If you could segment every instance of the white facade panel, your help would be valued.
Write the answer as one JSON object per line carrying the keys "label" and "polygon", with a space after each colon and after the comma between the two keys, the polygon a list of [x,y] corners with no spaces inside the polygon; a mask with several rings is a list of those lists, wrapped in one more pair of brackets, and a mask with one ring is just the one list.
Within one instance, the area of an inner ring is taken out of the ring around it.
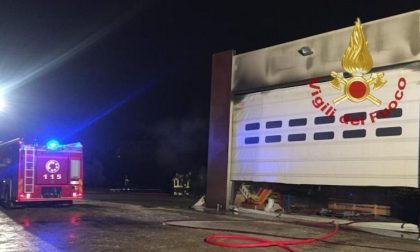
{"label": "white facade panel", "polygon": [[[342,71],[340,60],[348,45],[353,27],[341,29],[261,49],[241,54],[235,56],[233,62],[233,69],[232,92],[252,91],[259,88],[282,85],[308,79],[314,76],[329,76],[331,71]],[[369,42],[369,49],[374,61],[374,67],[381,67],[404,63],[412,62],[420,60],[420,10],[415,11],[370,22],[364,23],[363,28],[366,38]],[[308,57],[301,56],[297,51],[303,47],[310,47],[314,53]]]}
{"label": "white facade panel", "polygon": [[[387,83],[382,89],[370,91],[372,95],[382,100],[382,104],[377,106],[367,100],[360,103],[345,101],[337,105],[334,122],[323,124],[315,123],[316,118],[325,117],[324,113],[313,106],[312,101],[315,97],[310,94],[315,90],[308,85],[267,91],[234,97],[232,120],[232,133],[230,177],[234,181],[272,182],[294,184],[336,185],[357,186],[384,186],[419,187],[419,133],[420,67],[417,63],[401,68],[384,71]],[[394,100],[400,78],[404,78],[407,84],[403,91],[403,97],[398,103],[398,109],[401,114],[392,117],[372,120],[368,114],[383,109]],[[338,118],[347,113],[357,113],[366,112],[366,119],[363,125],[350,125],[340,122]],[[324,101],[331,101],[343,93],[335,89],[327,82],[319,84]],[[299,126],[289,125],[291,120],[300,120],[306,124]]]}

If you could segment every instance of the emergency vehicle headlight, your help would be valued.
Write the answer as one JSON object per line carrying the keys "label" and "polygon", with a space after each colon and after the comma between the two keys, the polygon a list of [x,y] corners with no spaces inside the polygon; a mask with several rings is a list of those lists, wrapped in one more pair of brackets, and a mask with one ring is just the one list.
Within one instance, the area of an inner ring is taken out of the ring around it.
{"label": "emergency vehicle headlight", "polygon": [[46,145],[48,149],[52,150],[56,150],[60,145],[58,141],[54,139],[50,140],[49,140]]}
{"label": "emergency vehicle headlight", "polygon": [[6,106],[6,102],[3,96],[3,93],[0,89],[0,111],[1,111],[5,110]]}
{"label": "emergency vehicle headlight", "polygon": [[79,181],[70,181],[70,184],[73,185],[78,185],[79,183]]}

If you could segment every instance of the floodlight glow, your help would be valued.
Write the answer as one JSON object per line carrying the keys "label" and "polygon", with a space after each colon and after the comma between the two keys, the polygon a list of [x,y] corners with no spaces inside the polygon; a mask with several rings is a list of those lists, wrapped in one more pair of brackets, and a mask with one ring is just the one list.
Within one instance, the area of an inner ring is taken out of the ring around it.
{"label": "floodlight glow", "polygon": [[51,150],[56,150],[60,145],[58,141],[54,139],[50,140],[47,143],[47,148]]}
{"label": "floodlight glow", "polygon": [[0,90],[0,111],[3,111],[5,109],[6,105],[5,98],[4,100],[3,94]]}

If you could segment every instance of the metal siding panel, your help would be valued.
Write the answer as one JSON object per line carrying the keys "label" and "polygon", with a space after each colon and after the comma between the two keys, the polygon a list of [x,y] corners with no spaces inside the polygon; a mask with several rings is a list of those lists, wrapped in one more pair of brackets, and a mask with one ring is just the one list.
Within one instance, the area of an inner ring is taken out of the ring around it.
{"label": "metal siding panel", "polygon": [[[342,72],[341,58],[348,45],[353,27],[349,27],[270,47],[234,56],[234,67],[232,87],[233,92],[244,92],[283,85],[316,77],[329,76],[331,71]],[[369,44],[369,49],[374,61],[374,67],[380,67],[416,61],[420,60],[420,10],[362,24],[363,29]],[[306,57],[300,55],[297,51],[304,46],[313,48],[314,54]]]}

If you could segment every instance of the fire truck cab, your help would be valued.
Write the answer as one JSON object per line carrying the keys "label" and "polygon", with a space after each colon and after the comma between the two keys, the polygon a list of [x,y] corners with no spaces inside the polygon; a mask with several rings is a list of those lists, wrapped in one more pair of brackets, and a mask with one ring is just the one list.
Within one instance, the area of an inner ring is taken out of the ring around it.
{"label": "fire truck cab", "polygon": [[83,195],[83,149],[81,143],[74,143],[65,145],[61,145],[56,142],[52,142],[44,146],[32,145],[25,144],[21,139],[16,139],[9,141],[0,143],[0,202],[10,208],[30,202],[47,202],[51,201],[71,203],[74,200],[82,199]]}

